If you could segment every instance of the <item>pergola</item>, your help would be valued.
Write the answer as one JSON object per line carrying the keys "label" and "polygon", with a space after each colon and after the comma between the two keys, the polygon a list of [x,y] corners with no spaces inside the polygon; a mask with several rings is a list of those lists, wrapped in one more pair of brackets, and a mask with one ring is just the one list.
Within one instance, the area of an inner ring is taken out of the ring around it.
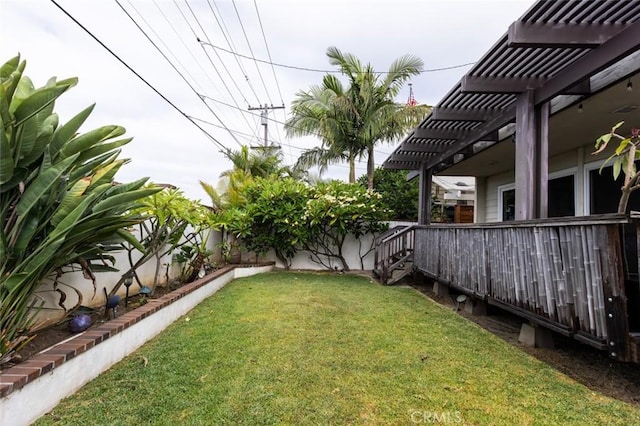
{"label": "pergola", "polygon": [[548,192],[549,120],[553,114],[627,79],[640,69],[640,0],[585,0],[551,1],[539,0],[522,16],[448,93],[433,110],[401,143],[382,165],[386,168],[420,171],[420,194],[419,223],[430,223],[430,191],[432,176],[488,149],[515,131],[515,147],[516,221],[547,217]]}

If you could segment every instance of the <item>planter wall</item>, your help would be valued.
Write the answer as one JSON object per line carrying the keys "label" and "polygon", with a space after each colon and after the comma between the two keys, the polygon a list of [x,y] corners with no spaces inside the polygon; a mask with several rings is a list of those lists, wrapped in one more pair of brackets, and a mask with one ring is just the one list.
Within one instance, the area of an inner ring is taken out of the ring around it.
{"label": "planter wall", "polygon": [[[151,300],[146,304],[113,320],[75,336],[46,350],[24,362],[0,373],[0,425],[25,425],[29,424],[56,406],[60,400],[72,394],[85,384],[137,349],[164,329],[235,278],[243,277],[270,271],[274,265],[248,267],[236,266],[225,267],[202,279],[182,287],[158,299]],[[152,315],[159,311],[161,315]]]}

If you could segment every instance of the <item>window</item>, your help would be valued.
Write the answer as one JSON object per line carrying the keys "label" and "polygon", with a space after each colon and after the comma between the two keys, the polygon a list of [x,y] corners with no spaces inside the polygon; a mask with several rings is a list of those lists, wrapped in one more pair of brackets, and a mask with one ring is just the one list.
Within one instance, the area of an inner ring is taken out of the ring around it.
{"label": "window", "polygon": [[575,216],[576,209],[575,180],[576,168],[550,174],[548,184],[548,217],[554,217]]}
{"label": "window", "polygon": [[498,221],[511,221],[515,220],[515,184],[510,184],[506,185],[498,186]]}
{"label": "window", "polygon": [[[600,171],[603,162],[596,162],[585,166],[585,193],[586,197],[585,204],[587,214],[593,214],[616,213],[621,195],[621,188],[624,182],[624,174],[620,173],[617,180],[613,179],[612,165],[605,167]],[[640,192],[637,191],[631,194],[627,208],[627,211],[632,210],[640,210]],[[640,167],[640,161],[638,161],[635,166]]]}

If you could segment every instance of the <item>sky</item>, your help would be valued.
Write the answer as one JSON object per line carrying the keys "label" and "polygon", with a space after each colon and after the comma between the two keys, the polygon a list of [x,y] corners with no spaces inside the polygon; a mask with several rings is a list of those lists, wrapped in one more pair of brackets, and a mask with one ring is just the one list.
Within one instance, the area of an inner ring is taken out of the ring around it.
{"label": "sky", "polygon": [[[19,53],[27,62],[26,73],[39,88],[51,77],[79,77],[79,84],[60,98],[55,106],[62,124],[93,102],[97,105],[81,132],[110,124],[123,125],[134,141],[124,147],[121,157],[132,160],[117,173],[116,180],[123,183],[147,176],[155,183],[170,183],[180,188],[188,197],[205,202],[209,200],[197,181],[216,184],[221,172],[233,167],[222,153],[223,147],[238,150],[241,145],[262,146],[264,133],[259,110],[248,110],[266,104],[286,108],[270,110],[267,122],[268,142],[280,146],[284,163],[291,166],[302,151],[320,145],[319,137],[287,138],[282,124],[289,116],[289,107],[297,92],[320,83],[326,70],[332,70],[325,53],[330,45],[357,56],[364,63],[371,63],[376,71],[386,71],[393,60],[408,53],[423,59],[425,71],[411,80],[416,101],[434,106],[471,67],[497,40],[533,4],[533,0],[367,0],[129,0],[107,1],[55,0],[59,6],[48,0],[0,0],[0,60],[2,64]],[[348,179],[347,164],[332,166],[322,178]],[[399,141],[377,146],[374,162],[379,166]],[[357,164],[356,176],[366,174],[366,159]],[[410,90],[406,86],[396,100],[406,103]],[[80,25],[93,34],[106,48],[88,34]],[[190,116],[201,128],[185,118]],[[148,83],[143,82],[128,66]],[[106,47],[123,61],[116,59]]]}

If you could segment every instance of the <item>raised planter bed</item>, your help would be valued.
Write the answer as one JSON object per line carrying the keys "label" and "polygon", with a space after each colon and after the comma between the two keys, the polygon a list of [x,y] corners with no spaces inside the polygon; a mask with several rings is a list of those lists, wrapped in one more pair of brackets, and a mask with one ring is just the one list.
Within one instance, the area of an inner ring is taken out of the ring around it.
{"label": "raised planter bed", "polygon": [[119,317],[55,345],[19,364],[0,373],[0,425],[27,425],[55,407],[59,401],[76,391],[85,384],[137,349],[195,306],[234,279],[272,270],[274,264],[264,264],[259,266],[228,266],[220,269],[202,279],[186,285],[157,299],[153,299],[144,305]]}

